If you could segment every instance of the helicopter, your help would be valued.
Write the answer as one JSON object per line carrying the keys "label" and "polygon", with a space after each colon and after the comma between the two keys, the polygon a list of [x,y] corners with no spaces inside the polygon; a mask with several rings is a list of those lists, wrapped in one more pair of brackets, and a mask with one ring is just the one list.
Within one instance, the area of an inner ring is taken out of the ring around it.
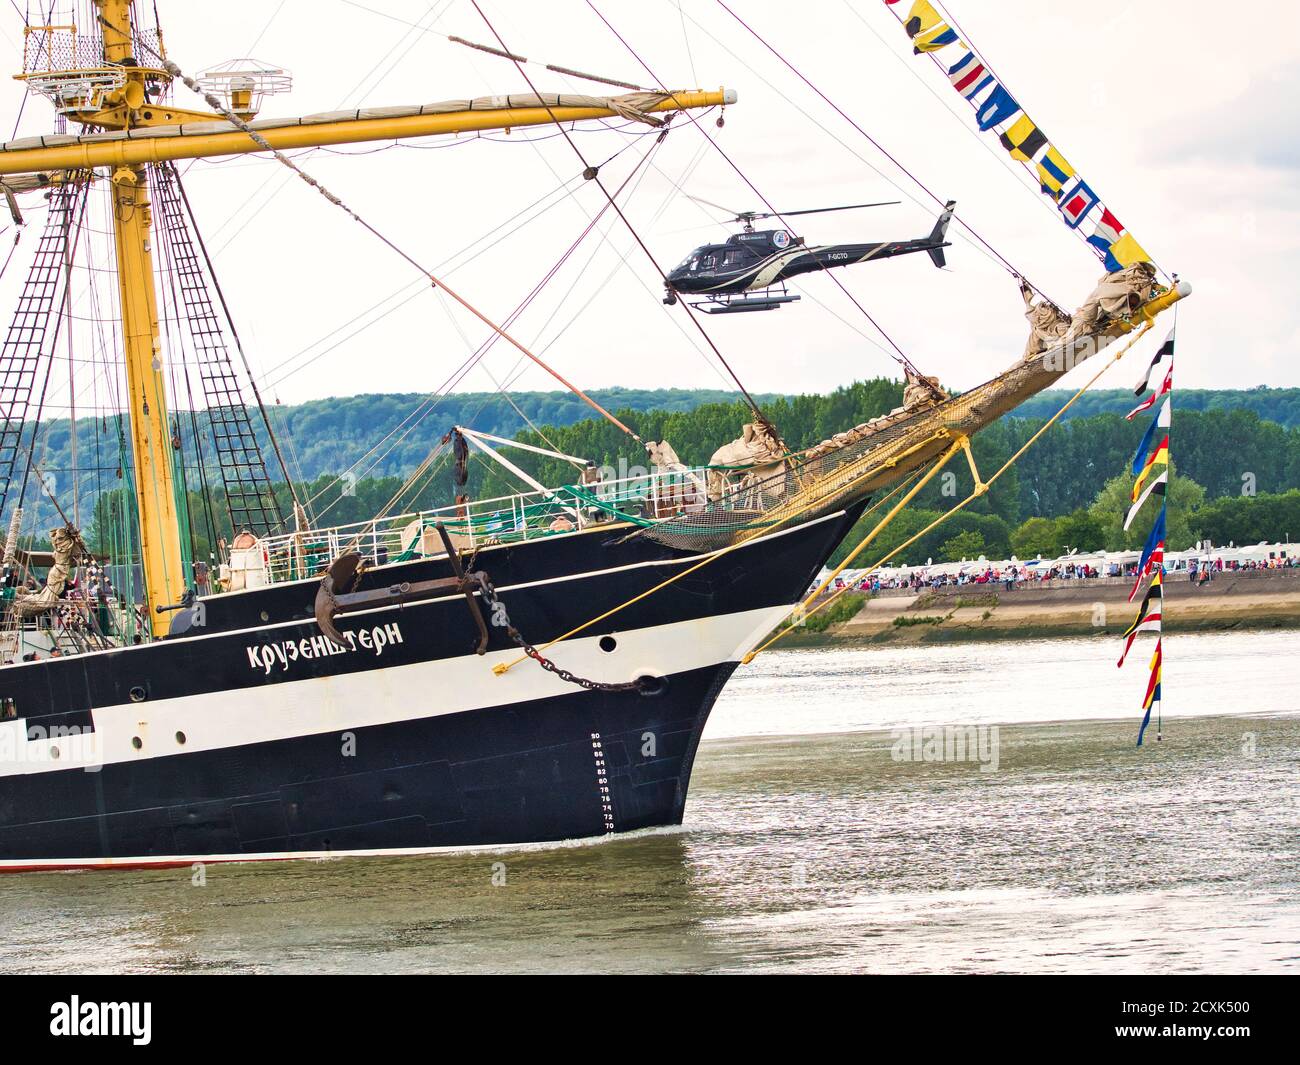
{"label": "helicopter", "polygon": [[[674,305],[681,295],[705,297],[693,305],[713,314],[771,310],[801,298],[786,291],[783,281],[796,275],[922,251],[926,252],[938,269],[946,265],[943,249],[951,245],[945,238],[955,207],[955,201],[948,201],[929,235],[919,239],[877,243],[810,246],[784,229],[755,231],[755,220],[891,205],[899,201],[862,204],[784,212],[739,212],[729,221],[743,223],[743,231],[730,236],[725,243],[699,246],[665,277],[665,304]],[[690,198],[731,213],[729,209],[694,196]]]}

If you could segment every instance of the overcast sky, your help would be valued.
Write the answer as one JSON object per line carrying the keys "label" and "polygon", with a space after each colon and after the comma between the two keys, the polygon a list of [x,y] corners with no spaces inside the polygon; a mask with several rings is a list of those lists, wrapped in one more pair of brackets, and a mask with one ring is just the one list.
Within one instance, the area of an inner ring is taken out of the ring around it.
{"label": "overcast sky", "polygon": [[[1214,1],[1049,5],[1011,0],[950,0],[948,7],[1038,124],[1164,269],[1190,279],[1197,292],[1180,310],[1180,386],[1300,385],[1296,312],[1300,78],[1296,7],[1278,2],[1235,8]],[[185,165],[185,179],[242,335],[269,392],[286,403],[330,395],[438,389],[484,335],[484,328],[428,289],[408,265],[272,160],[248,158]],[[972,112],[926,57],[913,56],[899,24],[881,0],[735,0],[733,6],[818,86],[1017,266],[1065,305],[1077,305],[1101,273],[1100,265],[989,136],[975,135]],[[800,231],[811,243],[920,237],[933,225],[934,207],[916,187],[710,0],[594,0],[657,75],[674,87],[726,85],[740,93],[721,130],[708,115],[704,127],[778,210],[900,198],[901,206],[808,217]],[[604,198],[589,182],[472,260],[457,254],[583,169],[564,138],[537,131],[305,154],[299,163],[424,264],[451,264],[447,279],[486,313],[502,321],[592,219]],[[231,0],[216,6],[157,0],[171,57],[191,72],[249,53],[294,73],[293,92],[268,100],[263,117],[527,90],[513,64],[450,43],[443,34],[492,39],[469,0]],[[618,221],[607,215],[514,329],[581,386],[720,387],[725,379],[679,308],[663,308],[656,270]],[[956,229],[947,271],[937,271],[923,255],[847,269],[838,276],[920,368],[961,389],[992,376],[1019,355],[1026,334],[1019,294],[1007,273]],[[749,389],[811,392],[896,370],[878,334],[828,277],[803,283],[804,301],[776,312],[706,319],[708,331]],[[762,205],[696,127],[681,119],[645,169],[626,210],[663,267],[674,265],[695,245],[727,236],[722,213],[691,202],[675,186],[739,210]],[[511,48],[531,58],[647,84],[651,78],[582,0],[487,0],[483,6]],[[602,173],[615,187],[652,143],[641,128],[593,128],[574,137],[589,162],[623,151]],[[488,390],[513,375],[519,356],[502,343],[458,387]],[[602,92],[601,88],[528,66],[539,89]],[[0,43],[19,70],[21,22],[0,10]],[[20,135],[52,129],[50,106],[36,98],[26,105]],[[24,90],[7,79],[0,86],[8,136]],[[516,389],[557,387],[538,369],[526,370]],[[0,286],[7,308],[26,260]],[[1135,373],[1120,368],[1106,383],[1126,387]],[[79,383],[82,406],[103,397]],[[177,102],[202,106],[182,85]]]}

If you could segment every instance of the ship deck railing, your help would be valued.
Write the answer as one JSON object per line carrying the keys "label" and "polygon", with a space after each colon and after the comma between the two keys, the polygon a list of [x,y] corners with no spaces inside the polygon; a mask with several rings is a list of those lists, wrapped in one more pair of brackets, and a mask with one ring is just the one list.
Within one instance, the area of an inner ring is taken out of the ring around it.
{"label": "ship deck railing", "polygon": [[732,497],[709,501],[707,476],[712,469],[740,470],[744,467],[697,467],[652,471],[620,479],[510,495],[334,526],[309,529],[261,538],[261,572],[245,570],[248,586],[283,583],[319,575],[340,555],[356,551],[372,566],[446,555],[437,526],[442,525],[456,550],[472,552],[480,547],[523,542],[574,534],[598,525],[623,522],[644,526],[709,510],[731,509]]}

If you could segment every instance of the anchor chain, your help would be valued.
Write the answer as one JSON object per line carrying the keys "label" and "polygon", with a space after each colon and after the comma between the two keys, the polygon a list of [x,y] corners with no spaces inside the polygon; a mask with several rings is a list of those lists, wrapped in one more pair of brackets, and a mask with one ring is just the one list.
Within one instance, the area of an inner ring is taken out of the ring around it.
{"label": "anchor chain", "polygon": [[579,676],[560,666],[542,654],[535,646],[528,642],[510,620],[507,610],[487,575],[480,571],[474,575],[481,593],[490,608],[490,624],[496,627],[503,627],[508,637],[530,658],[537,662],[540,667],[563,680],[588,690],[608,692],[638,691],[647,694],[651,692],[653,677],[642,677],[629,682],[602,682]]}

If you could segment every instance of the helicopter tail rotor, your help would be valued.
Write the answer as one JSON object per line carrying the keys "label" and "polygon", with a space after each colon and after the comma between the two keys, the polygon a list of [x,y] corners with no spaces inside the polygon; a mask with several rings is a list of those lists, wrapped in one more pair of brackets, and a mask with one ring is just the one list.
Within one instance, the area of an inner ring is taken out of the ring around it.
{"label": "helicopter tail rotor", "polygon": [[927,249],[928,254],[936,267],[941,269],[946,266],[946,259],[943,249],[947,245],[946,234],[955,209],[955,201],[948,201],[945,206],[928,238],[934,246]]}

